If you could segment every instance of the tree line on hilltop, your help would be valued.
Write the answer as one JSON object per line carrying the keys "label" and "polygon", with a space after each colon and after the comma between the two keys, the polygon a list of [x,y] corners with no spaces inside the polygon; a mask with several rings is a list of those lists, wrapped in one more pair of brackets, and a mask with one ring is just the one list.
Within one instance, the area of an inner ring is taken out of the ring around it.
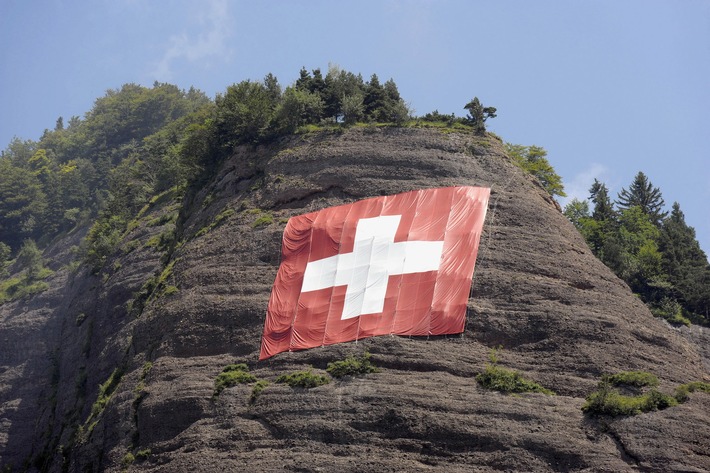
{"label": "tree line on hilltop", "polygon": [[[402,125],[413,117],[392,78],[382,84],[375,73],[366,82],[361,75],[330,66],[325,77],[318,68],[309,72],[303,67],[296,82],[284,88],[271,73],[261,81],[245,80],[230,86],[213,100],[194,88],[185,91],[171,84],[155,82],[151,88],[129,83],[98,98],[84,118],[72,117],[66,122],[61,118],[36,141],[16,138],[0,153],[0,277],[5,277],[11,263],[25,261],[17,258],[26,243],[25,253],[35,255],[36,242],[42,248],[55,238],[80,228],[91,227],[81,251],[93,266],[100,266],[114,249],[130,222],[151,198],[171,190],[176,197],[202,184],[214,169],[237,145],[265,143],[298,130],[351,126],[357,123],[381,123]],[[446,117],[463,129],[485,132],[485,120],[495,116],[495,108],[482,106],[477,98],[465,106],[472,113],[466,118]],[[432,123],[438,122],[440,117],[437,112],[417,120]]]}
{"label": "tree line on hilltop", "polygon": [[[414,118],[392,78],[382,84],[375,73],[366,81],[362,76],[331,65],[325,75],[318,69],[301,69],[296,81],[284,89],[271,73],[261,81],[245,80],[230,86],[213,100],[194,88],[184,91],[174,85],[155,82],[151,88],[129,83],[98,98],[84,118],[72,117],[66,122],[61,118],[36,141],[15,138],[0,154],[0,302],[24,294],[20,286],[32,292],[43,287],[38,280],[50,273],[42,265],[40,249],[58,237],[90,226],[79,252],[80,259],[98,271],[117,247],[132,221],[150,200],[169,193],[174,200],[200,187],[223,160],[233,152],[235,146],[267,143],[290,133],[357,125],[431,126],[484,135],[487,120],[496,117],[496,107],[484,106],[476,96],[465,105],[466,117],[435,111]],[[678,203],[667,216],[660,193],[641,173],[629,190],[624,190],[613,204],[603,183],[596,182],[591,191],[592,210],[587,201],[572,201],[564,211],[587,240],[595,255],[612,268],[657,314],[676,321],[708,322],[710,268],[692,229],[686,225]],[[550,195],[565,196],[561,179],[550,164],[542,147],[505,144],[505,150],[516,165],[535,176]],[[25,273],[25,284],[15,280],[11,296],[7,279],[11,267]]]}

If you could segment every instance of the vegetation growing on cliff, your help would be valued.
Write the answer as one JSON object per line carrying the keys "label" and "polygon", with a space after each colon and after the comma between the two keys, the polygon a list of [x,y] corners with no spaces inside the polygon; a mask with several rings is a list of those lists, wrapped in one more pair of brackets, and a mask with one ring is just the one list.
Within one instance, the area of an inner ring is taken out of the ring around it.
{"label": "vegetation growing on cliff", "polygon": [[347,357],[343,360],[340,360],[328,363],[326,370],[330,375],[336,378],[342,378],[346,376],[354,376],[377,372],[380,370],[370,362],[371,355],[367,351],[360,355],[352,355]]}
{"label": "vegetation growing on cliff", "polygon": [[526,393],[530,392],[550,395],[554,395],[554,392],[533,381],[527,379],[518,371],[502,367],[497,364],[499,360],[498,355],[500,348],[490,350],[489,359],[490,363],[486,364],[485,370],[476,376],[476,379],[483,388],[494,390],[505,393]]}
{"label": "vegetation growing on cliff", "polygon": [[[597,390],[588,395],[582,409],[586,413],[590,415],[623,416],[637,415],[646,412],[665,409],[687,401],[690,393],[697,392],[710,393],[710,384],[703,382],[691,382],[678,386],[672,396],[655,389],[659,382],[657,377],[651,373],[640,371],[625,371],[617,373],[604,375],[598,385]],[[618,389],[623,389],[632,393],[622,394]],[[651,388],[643,393],[642,388]]]}
{"label": "vegetation growing on cliff", "polygon": [[[165,195],[177,202],[191,186],[197,187],[208,178],[213,169],[238,145],[263,143],[308,127],[327,128],[348,126],[358,123],[404,125],[412,116],[393,79],[382,82],[375,73],[366,81],[362,76],[331,65],[326,73],[302,68],[296,81],[284,89],[275,76],[269,74],[261,81],[245,80],[230,86],[213,100],[194,88],[184,91],[171,84],[155,82],[152,87],[129,84],[107,91],[84,117],[59,118],[53,129],[47,129],[38,141],[14,139],[0,156],[0,277],[4,277],[11,256],[17,253],[23,240],[30,239],[44,247],[56,237],[90,226],[81,251],[82,260],[97,274],[124,242],[126,233],[138,225],[138,218],[155,199]],[[495,107],[484,107],[476,97],[466,107],[469,117],[445,117],[463,130],[483,132],[485,120],[495,116]],[[423,116],[422,121],[432,123],[440,119],[438,112]],[[156,249],[169,253],[172,240]],[[263,219],[257,226],[269,223]]]}
{"label": "vegetation growing on cliff", "polygon": [[664,202],[660,189],[654,186],[643,172],[639,172],[629,187],[621,190],[616,201],[612,202],[607,186],[596,180],[590,189],[590,198],[584,201],[574,200],[565,207],[565,214],[579,230],[596,256],[614,271],[649,307],[654,315],[664,318],[672,323],[689,325],[691,322],[706,325],[710,324],[710,265],[695,236],[695,230],[686,224],[684,215],[678,203],[673,204],[670,214],[664,210]]}
{"label": "vegetation growing on cliff", "polygon": [[[0,155],[0,277],[6,278],[23,241],[32,239],[41,249],[59,236],[90,227],[81,251],[82,260],[98,274],[120,247],[129,252],[136,245],[126,241],[128,233],[140,223],[140,214],[163,198],[177,203],[189,189],[197,189],[236,146],[270,142],[286,134],[320,128],[337,128],[360,123],[405,126],[444,126],[448,130],[484,134],[486,120],[496,117],[496,107],[484,106],[476,96],[465,105],[466,117],[430,112],[415,120],[392,78],[382,83],[375,73],[366,81],[362,76],[331,65],[327,71],[301,69],[297,81],[284,88],[271,73],[261,81],[246,80],[232,85],[212,100],[194,87],[186,91],[169,84],[155,82],[151,88],[129,83],[100,97],[84,118],[72,117],[66,123],[60,118],[52,130],[47,129],[38,141],[14,139]],[[596,183],[592,190],[593,212],[587,202],[573,201],[565,211],[586,238],[595,254],[629,284],[658,315],[678,323],[708,323],[710,300],[710,267],[677,203],[669,215],[664,212],[660,193],[641,173],[627,191],[623,190],[614,206],[603,183]],[[536,177],[550,194],[564,196],[561,180],[547,160],[543,147],[506,144],[507,151],[517,165]],[[47,289],[40,276],[3,281],[1,301],[18,298]],[[146,243],[164,254],[166,265],[180,237],[174,227]],[[176,209],[152,224],[175,223]],[[205,234],[229,215],[223,213],[201,231]],[[268,213],[253,222],[256,228],[270,224]]]}

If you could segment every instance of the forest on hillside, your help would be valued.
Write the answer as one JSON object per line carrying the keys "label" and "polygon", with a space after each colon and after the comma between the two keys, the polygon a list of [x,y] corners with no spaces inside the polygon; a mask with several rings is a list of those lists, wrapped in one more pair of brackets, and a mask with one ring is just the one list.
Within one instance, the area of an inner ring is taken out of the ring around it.
{"label": "forest on hillside", "polygon": [[[485,121],[496,117],[496,109],[473,99],[461,107],[469,113],[464,117],[431,112],[415,118],[391,78],[382,84],[375,73],[367,81],[360,75],[331,66],[324,76],[320,69],[301,69],[297,80],[284,88],[271,73],[261,81],[245,80],[230,86],[213,100],[194,87],[186,91],[168,83],[155,83],[151,88],[129,83],[98,98],[83,118],[73,116],[65,122],[62,117],[37,140],[15,138],[0,154],[0,303],[30,296],[47,288],[43,281],[51,272],[43,263],[42,249],[65,235],[86,232],[83,243],[77,248],[75,265],[88,264],[97,273],[114,252],[132,221],[150,201],[166,195],[178,200],[201,186],[235,146],[268,143],[286,135],[355,126],[427,126],[465,133],[486,134]],[[594,183],[589,200],[572,202],[564,211],[584,236],[593,252],[631,287],[656,313],[674,323],[708,323],[710,303],[710,266],[677,202],[666,215],[660,192],[641,174],[614,204],[603,183]],[[565,196],[562,183],[540,146],[504,145],[513,162],[536,177],[551,195]],[[178,234],[159,243],[167,252],[179,242]]]}
{"label": "forest on hillside", "polygon": [[673,323],[688,325],[692,323],[708,325],[710,321],[710,265],[696,238],[695,230],[685,222],[685,217],[678,202],[673,203],[670,212],[666,210],[661,190],[653,185],[643,172],[638,172],[628,188],[622,188],[614,202],[605,184],[596,180],[591,187],[589,200],[579,200],[575,199],[566,206],[564,212],[585,238],[593,253],[627,283],[630,287],[650,308],[654,315],[662,317]]}

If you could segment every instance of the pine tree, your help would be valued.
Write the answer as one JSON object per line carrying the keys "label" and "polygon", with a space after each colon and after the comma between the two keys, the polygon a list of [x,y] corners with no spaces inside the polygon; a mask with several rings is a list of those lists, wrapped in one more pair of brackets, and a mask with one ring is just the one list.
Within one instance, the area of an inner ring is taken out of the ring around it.
{"label": "pine tree", "polygon": [[310,74],[305,67],[302,67],[300,71],[299,76],[295,83],[295,88],[299,90],[311,91],[312,85],[312,79]]}
{"label": "pine tree", "polygon": [[469,115],[467,119],[477,133],[481,134],[485,133],[485,121],[489,118],[495,118],[497,110],[495,107],[484,107],[476,96],[463,108],[469,111]]}
{"label": "pine tree", "polygon": [[[591,249],[596,256],[606,262],[615,255],[615,248],[611,245],[605,245],[615,230],[617,216],[608,194],[608,189],[605,184],[595,179],[590,189],[590,199],[594,205],[592,212],[592,221],[588,226],[588,232],[585,236]],[[602,251],[606,246],[607,260],[603,258]]]}
{"label": "pine tree", "polygon": [[369,121],[380,122],[386,121],[385,112],[386,98],[386,94],[385,90],[380,83],[377,74],[372,74],[370,81],[366,84],[363,102],[365,116]]}
{"label": "pine tree", "polygon": [[628,209],[634,206],[639,206],[643,211],[655,225],[660,225],[661,221],[666,217],[667,213],[662,211],[665,204],[660,191],[657,187],[654,187],[643,172],[639,172],[627,191],[624,187],[618,195],[617,205],[622,210]]}
{"label": "pine tree", "polygon": [[670,214],[663,222],[659,247],[663,256],[662,261],[664,270],[672,287],[672,296],[680,302],[682,306],[695,315],[693,319],[697,322],[706,324],[710,322],[709,314],[710,310],[710,267],[706,255],[700,247],[693,228],[687,225],[683,214],[677,201],[673,206]]}

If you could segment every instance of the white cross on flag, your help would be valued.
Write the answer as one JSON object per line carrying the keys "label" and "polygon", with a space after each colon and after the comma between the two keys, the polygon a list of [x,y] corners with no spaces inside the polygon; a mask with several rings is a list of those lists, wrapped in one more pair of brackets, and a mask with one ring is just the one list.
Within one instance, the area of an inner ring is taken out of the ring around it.
{"label": "white cross on flag", "polygon": [[434,335],[460,333],[464,330],[466,309],[481,232],[486,213],[490,189],[475,187],[450,187],[409,192],[392,196],[377,197],[294,217],[289,220],[284,231],[281,262],[269,302],[259,359],[266,359],[280,352],[310,348],[380,335]]}

